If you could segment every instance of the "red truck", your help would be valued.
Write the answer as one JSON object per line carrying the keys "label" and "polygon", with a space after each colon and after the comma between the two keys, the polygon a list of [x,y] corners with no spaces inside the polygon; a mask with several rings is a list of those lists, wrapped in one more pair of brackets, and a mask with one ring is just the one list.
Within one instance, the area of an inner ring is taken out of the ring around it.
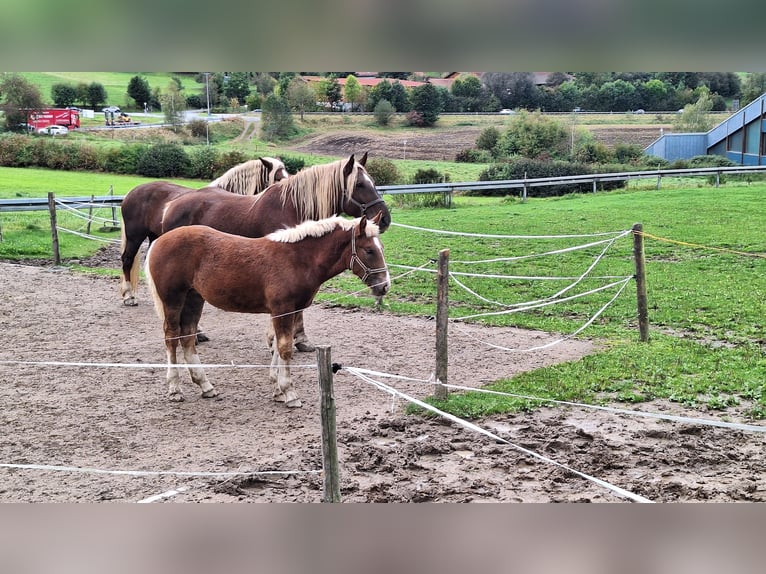
{"label": "red truck", "polygon": [[43,109],[31,111],[29,115],[29,127],[35,130],[52,125],[61,125],[71,129],[80,127],[80,116],[78,110],[66,109],[60,109],[53,108],[49,109]]}

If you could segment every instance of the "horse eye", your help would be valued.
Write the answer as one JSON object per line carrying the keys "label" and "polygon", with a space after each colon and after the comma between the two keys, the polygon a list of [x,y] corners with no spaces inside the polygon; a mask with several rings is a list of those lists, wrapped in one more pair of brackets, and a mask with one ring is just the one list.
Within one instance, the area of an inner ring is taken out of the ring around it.
{"label": "horse eye", "polygon": [[370,248],[367,248],[366,250],[366,254],[368,255],[372,255],[374,254],[374,250]]}

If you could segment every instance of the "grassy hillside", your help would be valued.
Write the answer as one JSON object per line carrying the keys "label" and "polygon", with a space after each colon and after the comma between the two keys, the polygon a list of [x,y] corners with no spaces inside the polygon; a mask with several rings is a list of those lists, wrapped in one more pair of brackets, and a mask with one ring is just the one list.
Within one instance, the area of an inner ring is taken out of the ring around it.
{"label": "grassy hillside", "polygon": [[139,75],[146,78],[151,89],[159,88],[164,91],[172,77],[178,77],[188,94],[201,93],[203,85],[196,82],[193,75],[156,72],[20,72],[19,74],[38,87],[44,101],[52,104],[51,89],[54,84],[65,83],[76,85],[82,83],[88,84],[95,82],[102,84],[107,92],[107,105],[116,105],[129,110],[135,107],[133,100],[127,96],[127,87],[132,77]]}

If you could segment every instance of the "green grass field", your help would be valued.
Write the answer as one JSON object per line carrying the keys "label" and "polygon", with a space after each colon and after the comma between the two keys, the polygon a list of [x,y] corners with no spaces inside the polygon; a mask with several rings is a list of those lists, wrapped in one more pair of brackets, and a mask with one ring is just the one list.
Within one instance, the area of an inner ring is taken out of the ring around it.
{"label": "green grass field", "polygon": [[[764,332],[766,328],[766,211],[761,207],[766,184],[729,184],[718,189],[706,186],[681,188],[641,189],[540,199],[457,197],[451,209],[392,208],[393,222],[424,228],[496,235],[543,235],[592,234],[628,230],[640,221],[648,235],[645,244],[649,301],[650,343],[638,342],[635,289],[632,282],[598,319],[578,336],[594,339],[602,350],[579,361],[538,370],[498,382],[493,388],[538,397],[601,403],[635,403],[661,397],[684,405],[719,410],[718,416],[765,418],[766,414]],[[432,273],[418,272],[397,278],[407,270],[396,265],[430,268],[441,249],[450,248],[451,271],[532,277],[579,277],[597,260],[604,244],[559,255],[470,265],[462,262],[537,254],[579,246],[599,238],[510,239],[445,235],[393,226],[383,237],[394,283],[383,305],[392,313],[430,315],[435,313],[435,278]],[[110,175],[0,168],[0,197],[43,196],[50,190],[61,196],[108,194],[110,185],[118,196],[147,179]],[[471,320],[536,329],[569,335],[579,328],[615,294],[612,289],[562,304],[524,312]],[[0,213],[3,236],[0,259],[51,258],[50,231],[47,212],[15,214]],[[571,279],[541,281],[460,276],[460,282],[486,299],[507,305],[547,297],[573,283]],[[566,295],[585,292],[614,280],[590,278],[594,276],[628,277],[634,273],[631,236],[616,240],[589,275]],[[468,395],[452,394],[444,406],[457,415],[473,417],[506,410],[535,408],[535,401]],[[374,305],[373,299],[345,296],[360,289],[358,280],[347,273],[325,285],[317,300],[349,305]],[[500,309],[451,282],[451,319]],[[101,245],[73,236],[60,237],[63,258],[85,257]],[[83,226],[82,221],[61,217],[59,224]],[[195,187],[203,182],[177,181]],[[117,267],[100,272],[118,274]],[[114,239],[116,233],[96,233]]]}
{"label": "green grass field", "polygon": [[[155,72],[19,72],[20,75],[39,88],[44,102],[52,103],[51,89],[54,84],[60,83],[76,85],[82,83],[89,84],[96,82],[103,85],[107,93],[107,100],[106,105],[117,105],[126,110],[135,109],[135,102],[127,96],[127,87],[132,77],[139,75],[147,79],[151,90],[158,88],[164,92],[174,74]],[[186,75],[178,75],[187,94],[200,93],[203,88],[202,84],[198,84],[193,77]]]}

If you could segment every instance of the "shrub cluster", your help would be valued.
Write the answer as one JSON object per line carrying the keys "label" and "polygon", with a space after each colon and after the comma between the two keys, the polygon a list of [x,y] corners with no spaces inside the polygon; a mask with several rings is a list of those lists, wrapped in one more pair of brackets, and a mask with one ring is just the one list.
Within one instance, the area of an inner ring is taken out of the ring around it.
{"label": "shrub cluster", "polygon": [[[519,157],[493,164],[479,174],[479,181],[489,181],[556,177],[597,173],[592,168],[582,163],[557,160],[549,161]],[[592,191],[592,182],[587,183],[558,185],[538,186],[534,187],[534,196],[539,197],[558,196],[570,193]],[[495,195],[521,195],[521,190],[515,188],[511,190],[488,190],[480,192],[473,192],[474,194]],[[616,189],[624,186],[624,182],[617,181],[600,183],[600,188],[605,190]]]}
{"label": "shrub cluster", "polygon": [[[86,143],[71,142],[55,138],[37,137],[9,133],[0,135],[0,167],[34,167],[73,171],[93,171],[146,176],[154,178],[185,178],[211,180],[233,167],[255,157],[248,157],[240,151],[221,152],[214,148],[204,145],[183,146],[177,143],[130,143],[117,147],[100,148]],[[290,173],[295,173],[305,166],[304,158],[284,157],[283,161]]]}

